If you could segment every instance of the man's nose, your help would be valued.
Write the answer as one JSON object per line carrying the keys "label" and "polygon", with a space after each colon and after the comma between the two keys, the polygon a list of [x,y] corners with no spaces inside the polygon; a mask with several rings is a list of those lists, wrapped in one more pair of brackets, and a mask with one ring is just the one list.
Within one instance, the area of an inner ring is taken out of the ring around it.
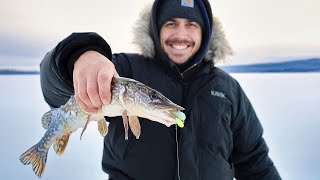
{"label": "man's nose", "polygon": [[186,26],[182,24],[179,24],[176,29],[176,35],[179,37],[183,37],[187,35],[188,34],[187,31]]}

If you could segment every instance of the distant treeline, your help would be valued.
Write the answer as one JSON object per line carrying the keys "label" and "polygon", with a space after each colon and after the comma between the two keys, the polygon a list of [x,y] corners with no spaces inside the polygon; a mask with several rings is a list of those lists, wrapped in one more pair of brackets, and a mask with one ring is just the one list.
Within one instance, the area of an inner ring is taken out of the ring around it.
{"label": "distant treeline", "polygon": [[18,70],[4,69],[0,69],[0,75],[28,75],[39,74],[39,71],[33,70]]}
{"label": "distant treeline", "polygon": [[281,62],[271,63],[252,64],[246,65],[239,65],[223,66],[219,66],[219,67],[228,72],[237,73],[266,73],[271,72],[269,73],[276,72],[280,73],[291,72],[320,72],[320,58],[311,58],[313,59],[298,60]]}
{"label": "distant treeline", "polygon": [[[217,66],[228,72],[233,73],[262,73],[275,72],[279,73],[292,72],[320,72],[320,58],[314,58],[310,59],[298,60],[281,62],[271,63],[250,64],[248,65],[239,65],[221,66]],[[24,70],[4,69],[0,69],[0,75],[5,75],[5,74],[9,75],[20,74],[30,75],[35,74],[39,74],[39,71],[33,70]]]}

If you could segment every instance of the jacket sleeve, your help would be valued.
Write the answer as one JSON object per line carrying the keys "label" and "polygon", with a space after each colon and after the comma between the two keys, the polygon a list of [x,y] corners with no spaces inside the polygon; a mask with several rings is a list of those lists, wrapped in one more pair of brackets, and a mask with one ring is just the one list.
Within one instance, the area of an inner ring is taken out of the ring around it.
{"label": "jacket sleeve", "polygon": [[69,36],[63,40],[51,51],[46,54],[42,61],[40,65],[40,78],[41,86],[44,98],[47,103],[53,108],[58,107],[64,104],[69,100],[70,96],[74,94],[72,74],[73,68],[74,63],[80,55],[87,51],[92,50],[98,51],[112,61],[112,53],[110,48],[106,41],[102,37],[95,33],[74,33]]}
{"label": "jacket sleeve", "polygon": [[237,102],[237,109],[236,113],[235,118],[231,125],[233,136],[234,141],[233,146],[232,158],[235,169],[235,175],[236,179],[241,180],[277,180],[281,179],[276,168],[271,160],[268,155],[268,148],[262,136],[263,132],[263,129],[249,100],[238,83]]}

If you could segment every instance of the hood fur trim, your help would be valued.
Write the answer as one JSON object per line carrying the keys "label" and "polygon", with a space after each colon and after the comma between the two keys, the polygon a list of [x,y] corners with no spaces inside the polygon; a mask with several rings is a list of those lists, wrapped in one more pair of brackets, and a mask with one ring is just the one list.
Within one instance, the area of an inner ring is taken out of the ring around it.
{"label": "hood fur trim", "polygon": [[[150,34],[149,27],[150,20],[151,14],[152,4],[148,4],[143,8],[138,17],[133,27],[133,32],[134,36],[133,39],[133,44],[137,46],[141,52],[141,56],[142,55],[149,58],[153,58],[155,54],[154,49],[154,44]],[[213,61],[215,63],[217,63],[225,60],[228,55],[232,55],[233,51],[228,42],[226,38],[224,33],[222,24],[217,17],[213,17],[213,27],[212,34],[208,50],[205,55],[205,59]]]}

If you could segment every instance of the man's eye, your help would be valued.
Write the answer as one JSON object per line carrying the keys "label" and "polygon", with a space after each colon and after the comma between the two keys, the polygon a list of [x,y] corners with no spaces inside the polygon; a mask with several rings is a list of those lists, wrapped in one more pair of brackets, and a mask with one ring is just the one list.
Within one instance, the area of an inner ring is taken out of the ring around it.
{"label": "man's eye", "polygon": [[166,26],[169,27],[174,27],[175,25],[175,23],[173,22],[170,22],[166,23]]}
{"label": "man's eye", "polygon": [[191,27],[195,27],[194,28],[198,26],[196,23],[188,23],[187,26]]}

